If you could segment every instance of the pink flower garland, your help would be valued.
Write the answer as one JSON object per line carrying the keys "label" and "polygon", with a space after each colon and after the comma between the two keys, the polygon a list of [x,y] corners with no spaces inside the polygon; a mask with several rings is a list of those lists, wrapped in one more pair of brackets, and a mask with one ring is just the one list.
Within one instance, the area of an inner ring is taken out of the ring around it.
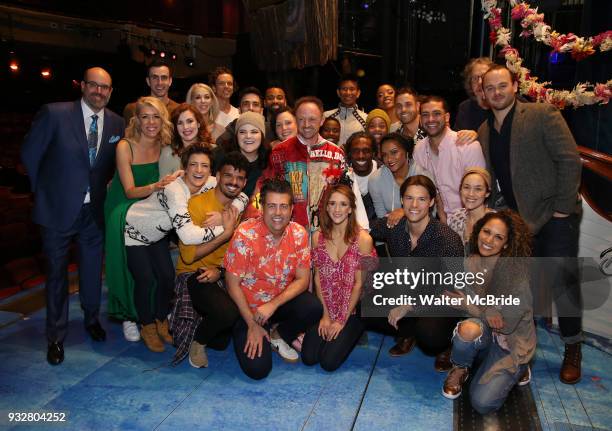
{"label": "pink flower garland", "polygon": [[[549,82],[539,83],[538,78],[530,75],[530,71],[522,65],[523,60],[520,56],[518,51],[510,45],[511,33],[509,29],[503,27],[501,17],[501,9],[497,7],[497,0],[482,0],[482,9],[491,29],[489,37],[492,44],[502,47],[499,54],[505,58],[507,67],[518,77],[520,93],[538,102],[546,102],[551,103],[562,109],[566,106],[571,106],[575,108],[586,105],[598,104],[607,104],[612,96],[612,79],[602,84],[578,83],[572,91],[551,89],[546,87]],[[515,0],[510,0],[511,8],[511,16],[513,20],[521,20],[521,26],[524,30],[519,34],[523,37],[533,36],[537,40],[553,48],[553,52],[570,52],[573,58],[579,61],[595,53],[596,47],[602,52],[612,49],[612,31],[607,31],[591,38],[586,39],[570,33],[566,35],[551,31],[551,27],[544,22],[544,14],[537,14],[537,8],[532,9],[529,4]]]}
{"label": "pink flower garland", "polygon": [[602,53],[612,49],[612,31],[607,31],[586,39],[570,33],[566,35],[551,31],[551,27],[544,22],[544,14],[537,14],[537,8],[532,9],[529,4],[523,2],[517,3],[516,0],[511,0],[511,16],[513,20],[521,20],[521,26],[524,30],[520,34],[521,37],[535,36],[536,40],[540,41],[553,48],[553,51],[560,52],[570,52],[573,58],[578,61],[596,53],[595,48],[599,48]]}

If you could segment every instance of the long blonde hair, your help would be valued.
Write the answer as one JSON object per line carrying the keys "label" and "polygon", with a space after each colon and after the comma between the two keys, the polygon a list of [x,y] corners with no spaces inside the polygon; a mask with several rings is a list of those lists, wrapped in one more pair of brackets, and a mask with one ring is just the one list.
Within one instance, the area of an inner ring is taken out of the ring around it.
{"label": "long blonde hair", "polygon": [[170,144],[173,136],[173,126],[169,119],[168,111],[164,103],[155,97],[147,96],[138,99],[136,103],[135,115],[130,120],[125,132],[125,138],[128,140],[136,141],[140,140],[142,132],[140,128],[140,124],[139,115],[145,107],[150,107],[157,111],[162,120],[162,127],[158,139],[162,147]]}
{"label": "long blonde hair", "polygon": [[218,100],[212,88],[205,84],[201,83],[194,83],[190,88],[187,93],[186,98],[186,102],[193,105],[193,99],[195,98],[195,94],[198,90],[207,92],[211,97],[212,102],[208,113],[204,118],[207,124],[210,124],[214,123],[220,111],[219,104]]}

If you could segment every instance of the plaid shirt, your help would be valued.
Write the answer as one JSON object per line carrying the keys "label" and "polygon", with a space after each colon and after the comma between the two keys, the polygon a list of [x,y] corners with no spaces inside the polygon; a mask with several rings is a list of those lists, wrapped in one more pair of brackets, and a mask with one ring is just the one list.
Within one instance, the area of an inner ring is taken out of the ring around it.
{"label": "plaid shirt", "polygon": [[[185,272],[177,275],[175,281],[175,296],[176,300],[173,306],[169,322],[174,344],[177,349],[172,362],[173,367],[177,365],[188,355],[191,342],[193,341],[195,331],[202,321],[202,317],[197,313],[193,307],[187,284],[187,280],[196,272]],[[223,288],[222,276],[217,282]]]}

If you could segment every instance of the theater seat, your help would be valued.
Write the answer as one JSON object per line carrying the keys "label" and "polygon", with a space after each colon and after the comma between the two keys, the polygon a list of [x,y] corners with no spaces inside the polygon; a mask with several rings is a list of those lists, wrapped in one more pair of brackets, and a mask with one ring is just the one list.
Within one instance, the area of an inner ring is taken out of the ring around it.
{"label": "theater seat", "polygon": [[14,259],[3,266],[4,269],[8,274],[11,285],[16,285],[23,286],[26,281],[34,279],[34,278],[43,276],[42,268],[40,268],[35,257],[26,257],[24,258]]}

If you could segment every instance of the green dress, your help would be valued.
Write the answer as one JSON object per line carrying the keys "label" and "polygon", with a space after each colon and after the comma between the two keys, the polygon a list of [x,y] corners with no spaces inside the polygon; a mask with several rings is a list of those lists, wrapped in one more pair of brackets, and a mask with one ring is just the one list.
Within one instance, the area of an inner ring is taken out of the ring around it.
{"label": "green dress", "polygon": [[[137,321],[137,314],[134,304],[134,282],[127,265],[127,258],[124,240],[124,230],[126,217],[128,210],[132,204],[140,199],[128,199],[125,193],[117,171],[112,180],[104,205],[105,223],[105,263],[106,283],[108,287],[108,315],[121,320]],[[158,162],[152,163],[131,165],[132,173],[136,187],[144,186],[159,181],[159,173]]]}

